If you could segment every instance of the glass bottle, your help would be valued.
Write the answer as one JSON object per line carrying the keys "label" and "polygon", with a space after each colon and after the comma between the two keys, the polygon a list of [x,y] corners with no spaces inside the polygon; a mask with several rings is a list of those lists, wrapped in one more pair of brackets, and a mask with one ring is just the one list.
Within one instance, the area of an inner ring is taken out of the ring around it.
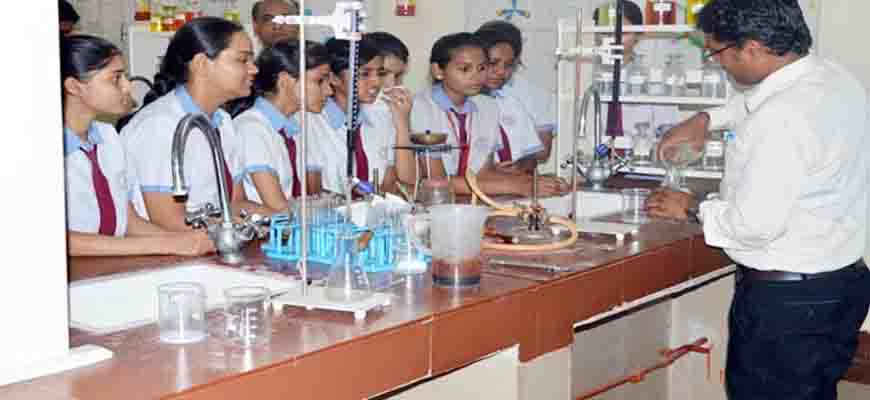
{"label": "glass bottle", "polygon": [[160,7],[156,7],[155,9],[150,12],[149,31],[152,32],[163,32],[163,17],[161,13]]}
{"label": "glass bottle", "polygon": [[665,87],[664,82],[663,69],[659,67],[651,66],[649,69],[649,76],[647,81],[645,90],[648,95],[653,96],[661,96],[665,95]]}
{"label": "glass bottle", "polygon": [[354,233],[348,229],[343,229],[336,233],[334,244],[334,261],[328,273],[326,284],[326,298],[331,301],[341,303],[357,302],[372,296],[371,285],[363,266],[357,264],[361,235]]}
{"label": "glass bottle", "polygon": [[161,0],[160,13],[162,17],[162,31],[169,32],[175,31],[177,27],[176,22],[176,13],[178,6],[177,0]]}
{"label": "glass bottle", "polygon": [[691,26],[696,26],[698,16],[701,10],[710,0],[687,0],[686,15],[686,23]]}
{"label": "glass bottle", "polygon": [[231,22],[240,23],[240,12],[237,0],[226,0],[224,12],[224,19],[231,21]]}
{"label": "glass bottle", "polygon": [[628,65],[626,69],[627,89],[626,94],[628,95],[637,96],[646,94],[645,91],[645,87],[649,77],[649,71],[644,62],[644,58],[643,54],[635,54],[635,61]]}
{"label": "glass bottle", "polygon": [[683,64],[682,55],[678,54],[668,54],[667,58],[668,58],[664,72],[664,95],[667,96],[680,97],[685,96],[686,74]]}
{"label": "glass bottle", "polygon": [[151,15],[150,4],[150,0],[136,0],[136,7],[134,17],[135,22],[146,22],[150,21]]}
{"label": "glass bottle", "polygon": [[645,20],[647,25],[672,25],[676,24],[676,5],[674,0],[646,0]]}
{"label": "glass bottle", "polygon": [[702,71],[701,97],[708,98],[725,98],[726,94],[725,83],[726,79],[723,69],[717,64],[713,62],[707,62]]}
{"label": "glass bottle", "polygon": [[597,8],[597,14],[596,25],[603,26],[610,26],[615,24],[616,8],[616,3],[612,1]]}
{"label": "glass bottle", "polygon": [[188,0],[187,9],[185,12],[185,21],[189,23],[192,19],[200,17],[203,15],[202,12],[201,0]]}
{"label": "glass bottle", "polygon": [[703,169],[710,170],[720,170],[724,169],[725,157],[725,148],[724,135],[722,131],[712,131],[710,137],[705,143],[705,149],[702,164]]}
{"label": "glass bottle", "polygon": [[635,126],[636,130],[633,139],[633,162],[638,165],[642,165],[649,164],[651,160],[651,156],[654,146],[654,137],[650,130],[650,122],[638,122]]}

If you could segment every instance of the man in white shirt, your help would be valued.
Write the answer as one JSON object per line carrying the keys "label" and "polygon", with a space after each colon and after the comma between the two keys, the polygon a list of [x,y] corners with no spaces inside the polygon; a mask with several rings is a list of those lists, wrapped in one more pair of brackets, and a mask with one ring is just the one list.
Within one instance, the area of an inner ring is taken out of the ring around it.
{"label": "man in white shirt", "polygon": [[738,264],[737,281],[730,316],[726,385],[730,399],[836,399],[836,384],[850,365],[857,345],[857,334],[870,303],[870,273],[861,258],[865,252],[868,185],[867,95],[858,80],[839,66],[808,53],[812,40],[796,0],[715,0],[705,6],[699,17],[699,26],[705,33],[705,46],[736,82],[752,88],[734,98],[725,107],[697,115],[672,129],[659,146],[659,157],[672,158],[681,145],[701,149],[707,128],[732,128],[737,136],[727,147],[725,175],[718,196],[699,203],[688,194],[664,191],[654,195],[646,205],[653,215],[681,218],[696,212],[703,225],[706,243],[723,249]]}
{"label": "man in white shirt", "polygon": [[255,2],[252,8],[252,24],[254,36],[256,37],[255,49],[255,54],[259,53],[260,49],[270,46],[278,42],[292,40],[297,40],[299,30],[298,25],[288,24],[277,24],[272,22],[273,17],[281,15],[299,15],[299,7],[296,1],[278,0],[260,0]]}

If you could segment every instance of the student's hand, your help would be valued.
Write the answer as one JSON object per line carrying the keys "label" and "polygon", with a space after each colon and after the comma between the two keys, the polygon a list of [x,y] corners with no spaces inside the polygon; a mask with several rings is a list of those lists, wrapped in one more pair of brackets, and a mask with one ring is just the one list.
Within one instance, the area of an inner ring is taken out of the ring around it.
{"label": "student's hand", "polygon": [[680,220],[688,220],[688,209],[697,207],[697,201],[692,194],[668,189],[661,189],[654,192],[647,200],[645,206],[646,210],[651,216],[669,218]]}
{"label": "student's hand", "polygon": [[[560,178],[553,176],[538,176],[538,197],[550,197],[563,195],[569,192],[570,186],[567,182]],[[531,196],[533,191],[532,184],[532,176],[527,176],[524,183],[525,192],[522,194],[526,196]]]}
{"label": "student's hand", "polygon": [[410,115],[413,101],[409,91],[403,87],[397,86],[382,90],[386,97],[386,101],[393,115],[408,118]]}
{"label": "student's hand", "polygon": [[195,230],[195,231],[173,234],[167,238],[171,244],[171,254],[175,255],[190,256],[197,256],[215,252],[216,250],[213,243],[204,230]]}
{"label": "student's hand", "polygon": [[708,114],[702,112],[677,125],[668,131],[662,138],[657,148],[657,155],[659,160],[672,160],[677,156],[679,147],[684,143],[688,143],[693,150],[698,153],[703,152],[709,118]]}

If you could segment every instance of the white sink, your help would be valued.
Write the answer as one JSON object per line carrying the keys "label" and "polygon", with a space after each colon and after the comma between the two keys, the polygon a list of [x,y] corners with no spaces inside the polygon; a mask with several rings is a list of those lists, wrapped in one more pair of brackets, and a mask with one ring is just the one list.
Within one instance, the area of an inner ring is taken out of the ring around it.
{"label": "white sink", "polygon": [[[579,190],[577,193],[577,200],[578,206],[577,211],[580,218],[587,219],[595,218],[610,214],[622,212],[622,198],[619,192],[611,191],[597,191]],[[541,205],[545,207],[551,215],[568,216],[571,211],[571,203],[572,195],[570,194],[564,196],[548,198],[540,200]]]}
{"label": "white sink", "polygon": [[157,296],[157,287],[162,284],[173,282],[198,282],[206,288],[206,309],[213,309],[221,307],[224,301],[223,289],[235,286],[265,286],[273,293],[283,292],[300,286],[296,279],[263,275],[239,269],[209,265],[187,265],[171,268],[163,268],[74,282],[69,285],[70,315],[70,326],[97,334],[104,334],[156,322]]}

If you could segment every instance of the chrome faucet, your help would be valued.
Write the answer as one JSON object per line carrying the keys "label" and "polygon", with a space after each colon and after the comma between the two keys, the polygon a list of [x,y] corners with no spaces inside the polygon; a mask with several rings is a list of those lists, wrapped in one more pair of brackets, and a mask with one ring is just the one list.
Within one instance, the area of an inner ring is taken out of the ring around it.
{"label": "chrome faucet", "polygon": [[[219,193],[220,210],[215,210],[213,204],[207,203],[199,210],[188,211],[186,221],[190,225],[206,226],[209,237],[213,242],[219,254],[225,262],[233,264],[241,263],[244,259],[242,252],[245,245],[258,235],[252,224],[248,223],[248,217],[244,223],[237,225],[233,223],[231,207],[223,171],[225,159],[217,131],[213,128],[205,115],[201,114],[189,114],[181,119],[176,128],[173,139],[171,152],[172,192],[173,196],[184,196],[188,195],[183,169],[184,152],[189,135],[192,129],[197,128],[205,137],[211,150],[213,165]],[[213,223],[209,217],[219,215],[221,219],[219,223]]]}
{"label": "chrome faucet", "polygon": [[[576,219],[577,213],[577,194],[578,184],[577,173],[581,174],[587,181],[593,190],[603,190],[605,182],[628,162],[617,157],[609,157],[601,151],[602,139],[601,129],[602,125],[601,108],[601,99],[599,90],[592,84],[585,92],[580,107],[578,129],[573,138],[572,152],[568,160],[563,164],[563,168],[570,165],[572,171],[571,175],[572,195],[572,214]],[[587,162],[581,162],[579,149],[578,136],[585,135],[587,126],[587,116],[590,103],[594,105],[593,138],[593,152],[591,160]]]}

